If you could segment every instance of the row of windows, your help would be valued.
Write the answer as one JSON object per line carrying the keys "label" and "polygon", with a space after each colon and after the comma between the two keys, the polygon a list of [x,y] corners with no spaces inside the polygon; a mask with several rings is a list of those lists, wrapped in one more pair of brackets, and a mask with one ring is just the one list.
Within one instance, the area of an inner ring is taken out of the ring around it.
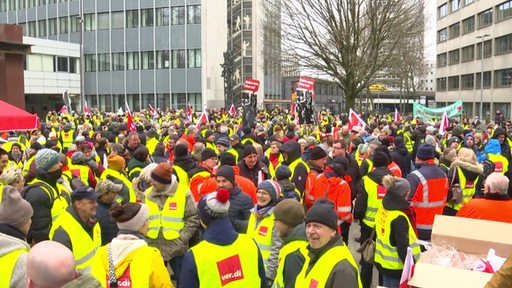
{"label": "row of windows", "polygon": [[108,71],[136,70],[159,69],[166,69],[171,68],[175,69],[180,68],[201,68],[201,49],[179,49],[177,50],[148,51],[134,52],[128,52],[89,54],[85,55],[85,72]]}
{"label": "row of windows", "polygon": [[[437,67],[443,67],[447,65],[452,65],[472,61],[476,59],[481,59],[482,52],[481,47],[481,43],[477,43],[475,52],[475,45],[471,45],[463,47],[459,49],[452,50],[446,53],[441,53],[437,55]],[[512,53],[512,34],[509,34],[495,39],[494,45],[495,49],[495,55],[499,55],[508,53]],[[485,59],[492,56],[492,40],[488,40],[484,42],[484,49],[483,53]]]}
{"label": "row of windows", "polygon": [[120,107],[124,107],[125,99],[132,111],[139,111],[143,109],[148,109],[150,103],[154,108],[159,108],[165,111],[169,109],[181,109],[186,108],[187,103],[191,105],[194,111],[201,111],[202,107],[202,93],[157,93],[155,94],[129,94],[123,95],[119,94],[109,95],[105,94],[95,95],[86,95],[86,101],[91,108],[96,108],[102,111],[117,111]]}
{"label": "row of windows", "polygon": [[30,54],[25,56],[24,69],[29,71],[46,72],[58,72],[75,73],[79,73],[79,58],[75,57],[68,57],[56,56],[40,54]]}
{"label": "row of windows", "polygon": [[[469,74],[438,78],[436,80],[437,88],[436,86],[437,91],[444,91],[480,89],[481,73],[477,73],[473,74]],[[510,87],[512,82],[512,68],[511,68],[494,71],[494,88]],[[492,79],[491,76],[492,75],[491,71],[485,71],[483,74],[483,88],[491,88]]]}
{"label": "row of windows", "polygon": [[66,2],[77,1],[75,0],[24,0],[0,0],[0,12],[10,11],[14,11],[18,9],[33,8],[31,7],[43,6],[47,4],[54,4],[64,2]]}
{"label": "row of windows", "polygon": [[474,0],[462,0],[464,1],[458,0],[450,0],[450,1],[443,4],[437,8],[437,16],[438,18],[442,18],[446,16],[450,13],[451,13],[458,11],[461,7],[461,3],[465,6],[471,4],[476,1]]}
{"label": "row of windows", "polygon": [[489,26],[493,24],[493,14],[496,10],[497,18],[496,22],[512,17],[512,0],[509,0],[493,8],[490,8],[477,14],[476,16],[472,16],[462,20],[461,22],[457,22],[449,26],[442,29],[438,30],[437,35],[437,41],[438,43],[446,41],[450,39],[454,39],[462,35],[470,33],[475,31],[476,23],[479,30],[480,29]]}

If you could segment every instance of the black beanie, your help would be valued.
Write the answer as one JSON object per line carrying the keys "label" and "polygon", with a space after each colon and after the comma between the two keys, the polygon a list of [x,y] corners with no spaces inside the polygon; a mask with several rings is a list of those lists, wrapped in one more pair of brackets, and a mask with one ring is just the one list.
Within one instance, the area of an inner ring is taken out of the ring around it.
{"label": "black beanie", "polygon": [[280,165],[276,170],[275,175],[276,180],[279,181],[284,179],[288,179],[291,177],[292,173],[288,166],[284,165]]}
{"label": "black beanie", "polygon": [[236,164],[236,160],[235,156],[231,153],[222,153],[220,159],[220,164],[222,165],[235,166]]}
{"label": "black beanie", "polygon": [[318,146],[315,146],[311,151],[311,160],[316,160],[321,159],[327,157],[325,150]]}
{"label": "black beanie", "polygon": [[337,222],[338,216],[334,209],[334,203],[327,199],[323,198],[319,198],[319,199],[315,201],[313,205],[308,212],[305,219],[305,223],[307,224],[311,222],[317,222],[325,225],[329,227],[334,230],[337,230]]}
{"label": "black beanie", "polygon": [[220,176],[224,177],[234,185],[235,185],[235,174],[234,169],[230,166],[226,165],[222,165],[218,170],[216,174],[216,176]]}
{"label": "black beanie", "polygon": [[382,152],[376,152],[373,156],[373,163],[374,167],[387,167],[387,164],[388,166],[390,160],[386,154]]}
{"label": "black beanie", "polygon": [[217,157],[217,155],[213,149],[209,148],[205,148],[201,153],[201,161],[203,161],[207,160],[211,158]]}
{"label": "black beanie", "polygon": [[252,145],[248,144],[250,145],[245,145],[244,148],[244,158],[252,154],[257,154],[256,148]]}

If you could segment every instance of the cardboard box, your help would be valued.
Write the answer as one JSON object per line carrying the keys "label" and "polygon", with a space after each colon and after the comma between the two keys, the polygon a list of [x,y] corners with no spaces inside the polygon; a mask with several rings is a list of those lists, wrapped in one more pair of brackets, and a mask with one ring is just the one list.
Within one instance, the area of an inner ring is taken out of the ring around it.
{"label": "cardboard box", "polygon": [[[445,243],[449,245],[453,245],[458,251],[473,255],[487,255],[489,249],[493,247],[496,251],[496,255],[507,258],[512,254],[512,224],[492,221],[446,216],[440,215],[436,215],[434,222],[431,239],[433,244],[440,244]],[[485,286],[493,275],[489,273],[477,272],[459,268],[449,267],[422,262],[423,256],[415,266],[414,275],[408,284],[417,287],[434,287],[438,288],[451,287],[466,287],[464,288],[476,287],[480,288]]]}

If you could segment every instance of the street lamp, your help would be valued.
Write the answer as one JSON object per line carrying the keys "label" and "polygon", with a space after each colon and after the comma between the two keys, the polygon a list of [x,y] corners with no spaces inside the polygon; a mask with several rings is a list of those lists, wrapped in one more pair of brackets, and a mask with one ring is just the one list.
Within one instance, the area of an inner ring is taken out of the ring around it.
{"label": "street lamp", "polygon": [[492,35],[486,34],[483,35],[475,37],[481,39],[481,70],[480,89],[480,102],[479,115],[483,120],[483,93],[484,69],[484,42],[485,38],[490,36]]}

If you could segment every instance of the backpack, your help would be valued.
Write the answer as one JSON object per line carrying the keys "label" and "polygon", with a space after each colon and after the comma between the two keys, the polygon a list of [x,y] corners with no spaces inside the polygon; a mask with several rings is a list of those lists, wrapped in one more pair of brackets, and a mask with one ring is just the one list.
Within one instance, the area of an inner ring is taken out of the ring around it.
{"label": "backpack", "polygon": [[484,179],[489,175],[495,171],[495,166],[494,162],[490,161],[487,157],[482,163],[483,167],[483,171]]}

